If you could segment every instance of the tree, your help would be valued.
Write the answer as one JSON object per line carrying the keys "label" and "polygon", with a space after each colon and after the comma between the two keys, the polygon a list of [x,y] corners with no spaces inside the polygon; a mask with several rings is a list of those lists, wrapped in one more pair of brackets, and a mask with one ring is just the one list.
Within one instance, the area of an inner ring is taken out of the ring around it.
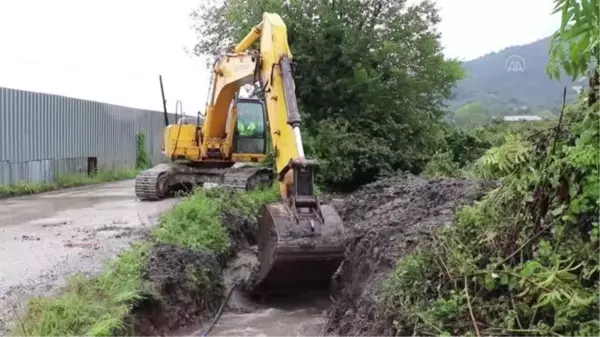
{"label": "tree", "polygon": [[590,81],[589,105],[593,104],[597,99],[597,93],[600,82],[599,74],[600,58],[600,0],[554,0],[555,6],[553,13],[561,13],[561,27],[553,36],[550,52],[550,60],[547,66],[547,71],[551,78],[560,78],[562,70],[575,79],[579,77],[588,75],[591,65],[593,69]]}
{"label": "tree", "polygon": [[440,138],[435,126],[440,124],[444,112],[441,102],[450,97],[452,89],[463,74],[458,62],[444,58],[435,26],[440,20],[434,5],[429,1],[410,6],[406,6],[406,0],[348,0],[344,1],[302,0],[230,0],[221,2],[208,2],[193,14],[199,39],[195,51],[199,55],[215,55],[219,49],[239,40],[256,24],[261,21],[263,11],[279,13],[288,26],[288,33],[294,59],[298,66],[296,81],[298,103],[302,114],[308,153],[319,158],[322,164],[321,177],[326,184],[342,188],[353,188],[360,184],[376,179],[379,175],[400,169],[417,172],[422,169]]}
{"label": "tree", "polygon": [[560,78],[561,68],[574,79],[578,77],[587,75],[589,70],[590,62],[594,62],[596,70],[600,62],[600,54],[598,50],[600,46],[599,17],[600,8],[599,4],[599,0],[554,0],[555,6],[553,14],[560,12],[562,17],[560,29],[553,36],[550,52],[551,58],[547,68],[548,74],[553,78]]}

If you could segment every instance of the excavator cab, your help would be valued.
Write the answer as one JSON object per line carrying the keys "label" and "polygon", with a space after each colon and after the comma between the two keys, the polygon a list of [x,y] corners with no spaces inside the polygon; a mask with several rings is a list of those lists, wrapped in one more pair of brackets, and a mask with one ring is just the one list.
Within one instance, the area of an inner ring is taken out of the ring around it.
{"label": "excavator cab", "polygon": [[234,153],[253,154],[265,154],[267,150],[267,124],[266,111],[264,105],[261,100],[257,99],[242,98],[238,98],[236,102],[237,110],[237,122],[235,128],[233,143]]}

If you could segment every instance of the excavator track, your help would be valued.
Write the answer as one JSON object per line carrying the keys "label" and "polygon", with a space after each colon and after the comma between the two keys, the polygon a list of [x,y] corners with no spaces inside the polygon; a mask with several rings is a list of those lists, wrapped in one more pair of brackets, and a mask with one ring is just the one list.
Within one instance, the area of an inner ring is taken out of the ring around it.
{"label": "excavator track", "polygon": [[166,196],[168,192],[162,181],[166,179],[166,174],[169,172],[170,166],[165,164],[160,164],[152,168],[142,171],[136,176],[135,185],[135,192],[138,199],[146,201],[160,200]]}
{"label": "excavator track", "polygon": [[232,168],[223,175],[223,179],[220,185],[221,187],[243,191],[253,190],[259,187],[264,187],[272,184],[274,179],[274,171],[269,168],[254,166],[244,166],[242,167]]}
{"label": "excavator track", "polygon": [[227,168],[208,168],[188,166],[184,164],[172,164],[160,164],[150,169],[142,171],[137,175],[135,183],[135,193],[139,200],[146,201],[153,201],[160,200],[172,195],[176,186],[186,184],[192,187],[201,186],[205,183],[213,183],[223,188],[233,189],[242,191],[269,186],[274,182],[274,171],[269,168],[257,166],[246,166]]}

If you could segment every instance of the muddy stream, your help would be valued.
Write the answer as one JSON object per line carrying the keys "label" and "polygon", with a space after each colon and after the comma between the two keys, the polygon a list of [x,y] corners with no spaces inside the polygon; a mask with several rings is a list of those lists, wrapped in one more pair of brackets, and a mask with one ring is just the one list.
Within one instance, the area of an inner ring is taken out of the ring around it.
{"label": "muddy stream", "polygon": [[[308,291],[292,295],[270,298],[263,302],[259,300],[251,299],[240,291],[234,289],[219,319],[209,332],[208,336],[318,336],[323,334],[323,330],[328,321],[328,311],[331,307],[333,302],[327,289]],[[256,250],[251,250],[240,251],[224,272],[225,285],[228,290],[235,284],[246,278],[250,272],[252,266],[256,261]],[[211,325],[212,319],[204,322],[189,326],[174,332],[171,336],[202,336]]]}

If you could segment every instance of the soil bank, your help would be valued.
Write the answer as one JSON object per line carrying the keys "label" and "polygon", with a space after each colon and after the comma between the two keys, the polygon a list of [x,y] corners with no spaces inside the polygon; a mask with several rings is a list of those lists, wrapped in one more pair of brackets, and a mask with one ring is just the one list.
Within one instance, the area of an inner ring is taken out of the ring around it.
{"label": "soil bank", "polygon": [[338,207],[348,234],[345,259],[334,280],[336,304],[331,313],[327,332],[336,335],[393,335],[392,324],[383,317],[378,316],[377,298],[383,282],[395,266],[398,260],[418,247],[434,229],[451,223],[455,213],[460,206],[474,201],[482,197],[492,186],[488,183],[451,179],[428,180],[407,174],[401,174],[394,177],[381,180],[363,187],[346,198]]}

